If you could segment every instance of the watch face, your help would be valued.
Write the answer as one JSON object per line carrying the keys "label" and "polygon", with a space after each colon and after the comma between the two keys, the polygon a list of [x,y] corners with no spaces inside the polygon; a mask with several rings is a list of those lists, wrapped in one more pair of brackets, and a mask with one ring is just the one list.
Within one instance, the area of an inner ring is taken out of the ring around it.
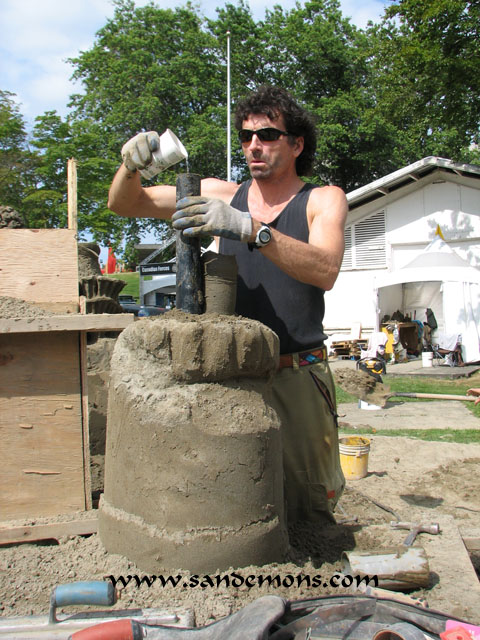
{"label": "watch face", "polygon": [[259,242],[263,245],[267,244],[270,240],[271,238],[271,234],[269,230],[267,229],[262,229],[259,231],[258,238]]}

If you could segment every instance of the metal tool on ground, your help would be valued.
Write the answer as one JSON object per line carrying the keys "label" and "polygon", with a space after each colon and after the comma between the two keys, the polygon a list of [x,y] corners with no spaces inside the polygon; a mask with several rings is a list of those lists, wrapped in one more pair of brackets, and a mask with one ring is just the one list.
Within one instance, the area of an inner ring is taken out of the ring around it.
{"label": "metal tool on ground", "polygon": [[397,522],[401,520],[397,513],[390,507],[382,503],[361,491],[355,488],[347,487],[346,489],[347,493],[349,491],[354,492],[368,500],[383,510],[391,514],[395,517]]}
{"label": "metal tool on ground", "polygon": [[426,525],[418,523],[400,522],[393,522],[393,520],[390,524],[392,528],[397,529],[406,529],[410,531],[403,543],[404,546],[411,546],[419,533],[427,533],[433,535],[438,535],[440,532],[440,527],[438,523]]}
{"label": "metal tool on ground", "polygon": [[200,628],[183,629],[158,625],[142,624],[133,619],[105,623],[91,627],[72,635],[71,640],[141,640],[145,638],[153,640],[243,640],[247,638],[251,640],[261,640],[267,637],[267,632],[285,612],[285,600],[278,596],[264,596],[252,602],[242,609],[225,618]]}
{"label": "metal tool on ground", "polygon": [[[203,314],[205,310],[204,282],[203,267],[201,260],[201,249],[200,238],[186,238],[181,231],[176,231],[176,265],[177,269],[176,280],[176,307],[185,312],[193,314]],[[176,201],[186,197],[201,195],[201,183],[200,176],[196,174],[186,173],[177,175],[176,190]]]}
{"label": "metal tool on ground", "polygon": [[176,613],[157,608],[140,608],[99,610],[57,614],[57,609],[80,605],[112,607],[118,601],[119,593],[109,581],[87,581],[58,585],[51,591],[49,616],[35,615],[11,617],[0,617],[0,639],[11,640],[66,640],[76,633],[102,624],[117,623],[114,629],[131,629],[130,619],[140,625],[163,625],[186,628],[194,625],[194,616],[192,610]]}
{"label": "metal tool on ground", "polygon": [[372,587],[362,582],[358,585],[354,584],[352,587],[352,593],[359,592],[365,595],[372,596],[376,598],[383,599],[392,600],[396,602],[401,602],[425,608],[429,608],[427,601],[423,598],[413,597],[404,593],[394,592],[389,590],[376,587]]}

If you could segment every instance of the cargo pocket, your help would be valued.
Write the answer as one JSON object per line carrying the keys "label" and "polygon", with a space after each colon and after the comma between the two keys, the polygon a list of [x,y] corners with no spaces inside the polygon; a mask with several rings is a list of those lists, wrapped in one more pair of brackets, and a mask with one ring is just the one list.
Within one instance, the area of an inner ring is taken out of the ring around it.
{"label": "cargo pocket", "polygon": [[[338,439],[338,415],[336,410],[336,406],[329,389],[325,382],[318,377],[313,371],[309,371],[311,377],[317,389],[324,399],[324,421],[320,421],[321,432],[321,436],[325,446],[321,452],[321,468],[320,475],[322,478],[321,484],[326,495],[327,509],[330,514],[332,514],[336,504],[340,498],[345,487],[345,479],[341,468],[340,461]],[[312,484],[312,490],[317,496],[317,501],[320,497],[320,487]]]}
{"label": "cargo pocket", "polygon": [[330,412],[334,420],[336,426],[338,431],[338,415],[336,411],[336,407],[333,401],[329,390],[325,383],[321,380],[310,370],[310,374],[317,388],[323,396],[326,402]]}

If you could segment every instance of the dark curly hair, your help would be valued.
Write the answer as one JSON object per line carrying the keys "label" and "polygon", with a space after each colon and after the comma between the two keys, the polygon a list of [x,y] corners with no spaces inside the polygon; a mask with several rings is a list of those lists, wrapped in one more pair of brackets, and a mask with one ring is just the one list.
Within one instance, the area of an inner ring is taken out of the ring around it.
{"label": "dark curly hair", "polygon": [[304,149],[296,160],[296,171],[299,176],[311,176],[316,146],[316,128],[312,116],[295,102],[288,92],[281,88],[265,85],[238,103],[235,114],[235,128],[240,130],[244,121],[252,114],[262,114],[273,120],[283,115],[287,131],[294,136],[302,136],[304,140]]}

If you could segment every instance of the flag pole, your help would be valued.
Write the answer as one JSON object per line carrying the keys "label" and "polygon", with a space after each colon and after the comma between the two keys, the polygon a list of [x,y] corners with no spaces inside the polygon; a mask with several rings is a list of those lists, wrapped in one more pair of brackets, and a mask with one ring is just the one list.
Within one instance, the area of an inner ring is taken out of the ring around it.
{"label": "flag pole", "polygon": [[230,31],[226,31],[227,39],[227,181],[231,181],[231,122],[230,105],[231,99],[230,95],[231,91],[230,84]]}

